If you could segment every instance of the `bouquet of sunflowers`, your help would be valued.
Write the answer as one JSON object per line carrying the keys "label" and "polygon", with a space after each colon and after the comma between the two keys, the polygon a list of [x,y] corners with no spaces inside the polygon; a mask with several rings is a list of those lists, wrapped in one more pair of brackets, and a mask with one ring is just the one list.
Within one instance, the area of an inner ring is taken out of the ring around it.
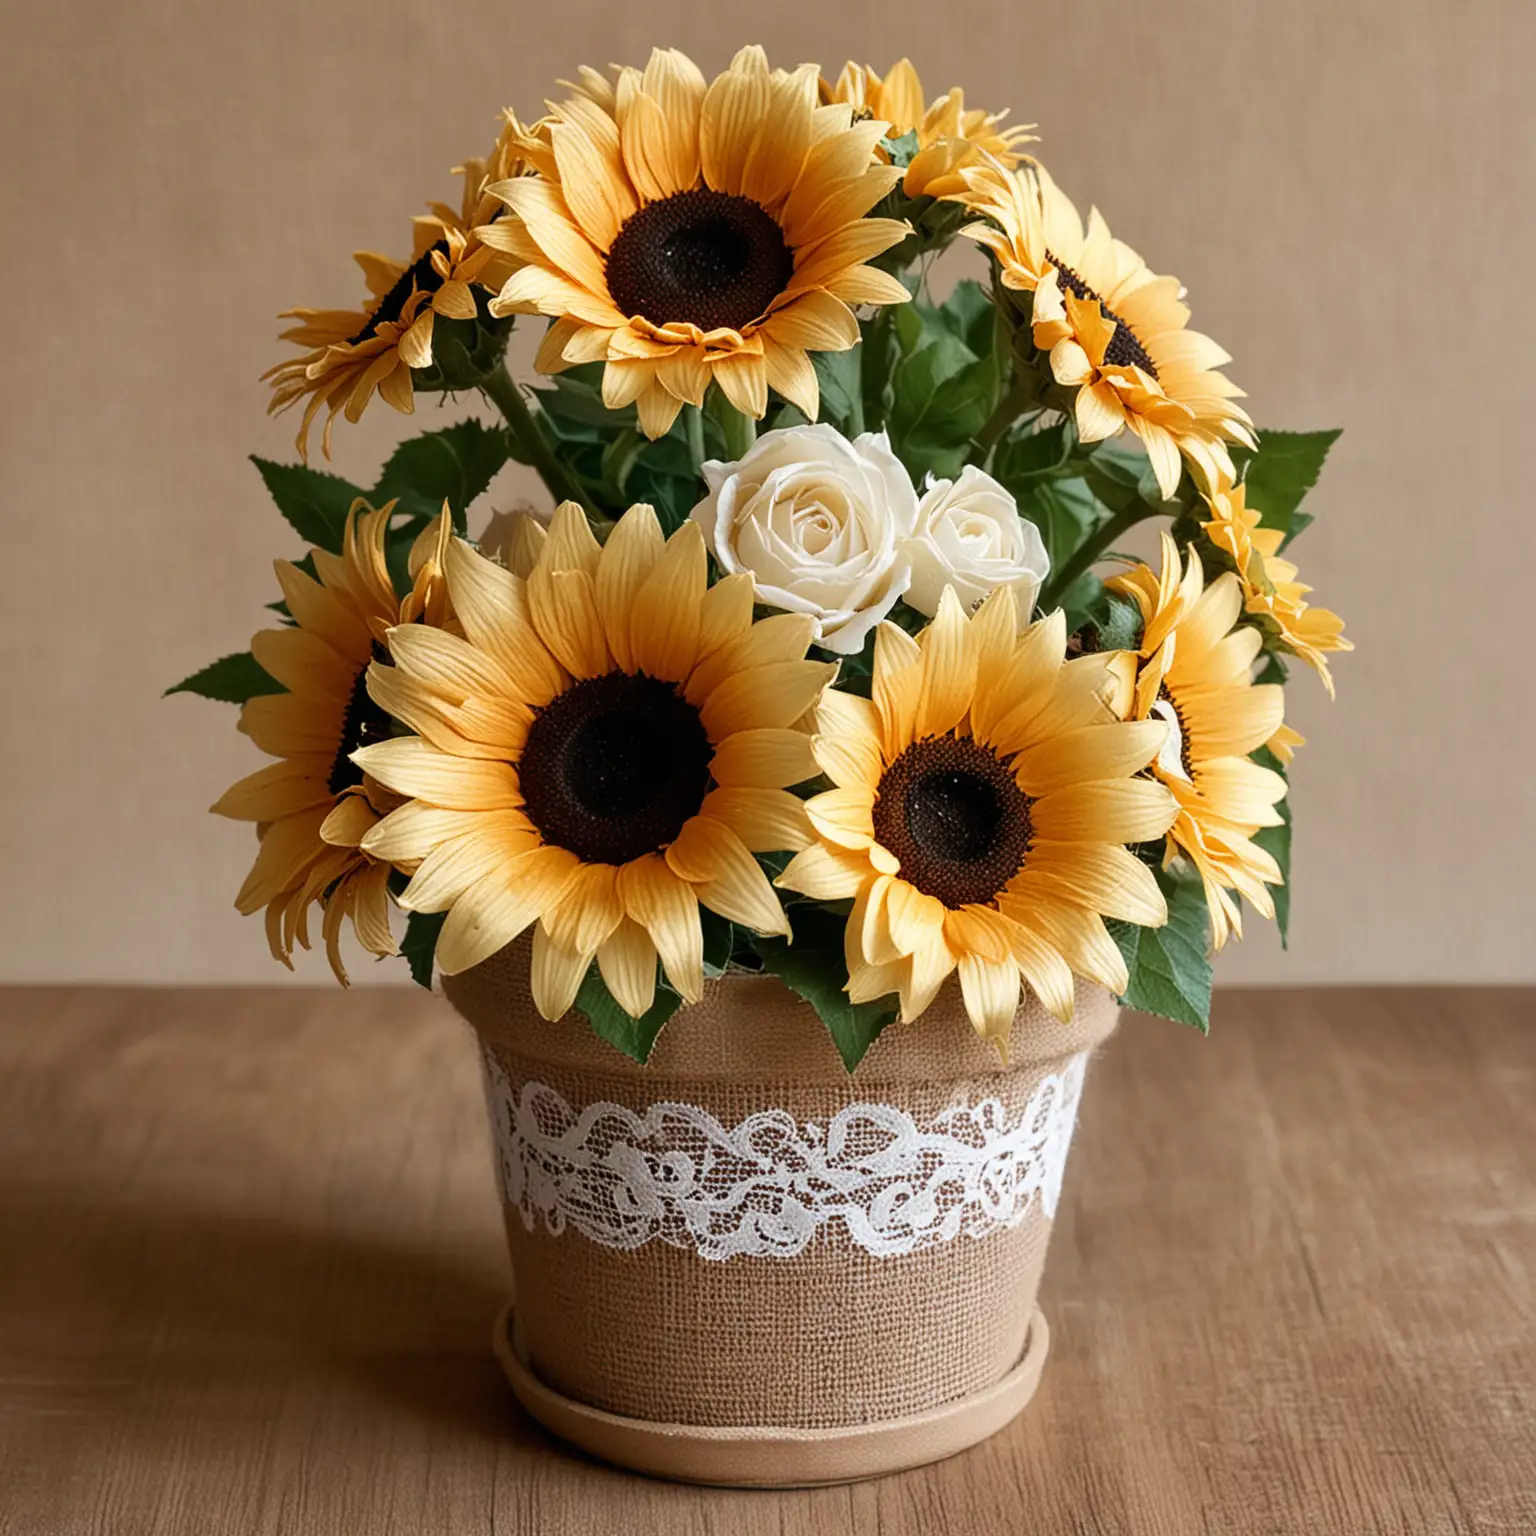
{"label": "bouquet of sunflowers", "polygon": [[[307,553],[278,563],[278,623],[179,688],[242,705],[239,726],[274,761],[232,787],[212,809],[258,826],[259,850],[236,906],[264,914],[272,954],[286,965],[316,919],[338,978],[343,924],[376,956],[404,953],[418,982],[474,968],[531,929],[531,997],[546,1020],[578,1010],[603,1037],[642,1062],[667,1018],[728,968],[773,973],[817,1010],[850,1071],[887,1023],[917,1019],[953,975],[975,1029],[1004,1047],[1024,987],[1065,1020],[1078,975],[1140,1008],[1206,1027],[1212,953],[1242,930],[1244,904],[1285,927],[1290,838],[1286,776],[1300,737],[1284,723],[1284,682],[1298,658],[1329,686],[1328,654],[1350,648],[1337,615],[1310,603],[1288,551],[1333,433],[1256,433],[1217,344],[1193,329],[1178,280],[1157,274],[1091,210],[1086,222],[1002,115],[967,108],[959,89],[928,104],[913,67],[778,70],[750,46],[712,81],[675,50],[605,75],[589,70],[536,122],[508,113],[490,156],[461,165],[463,198],[416,217],[410,259],[357,256],[369,295],[356,309],[291,311],[293,355],[270,371],[272,410],[302,407],[298,465],[255,462]],[[483,396],[496,413],[405,440],[368,488],[308,465],[313,425],[358,419],[375,398],[408,415],[419,391]],[[475,502],[509,461],[537,472],[549,506],[470,518]],[[941,298],[927,286],[932,258],[958,241],[986,271]],[[536,329],[535,382],[514,381],[505,357],[516,327]],[[1124,534],[1150,520],[1163,528],[1153,566],[1118,552]]]}

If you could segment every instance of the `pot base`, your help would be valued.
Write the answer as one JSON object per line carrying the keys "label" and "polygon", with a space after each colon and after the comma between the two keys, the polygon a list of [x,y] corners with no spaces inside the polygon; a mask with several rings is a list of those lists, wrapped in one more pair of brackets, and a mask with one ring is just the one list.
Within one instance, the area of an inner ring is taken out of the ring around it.
{"label": "pot base", "polygon": [[947,1458],[995,1434],[1024,1409],[1037,1388],[1049,1348],[1049,1330],[1042,1311],[1034,1309],[1022,1358],[1002,1380],[983,1390],[924,1414],[878,1423],[827,1429],[799,1429],[747,1426],[716,1427],[660,1423],[629,1418],[584,1405],[553,1390],[534,1375],[512,1303],[497,1318],[493,1336],[494,1350],[520,1403],[546,1429],[603,1460],[653,1476],[715,1486],[774,1488],[812,1487],[852,1482],[902,1471]]}

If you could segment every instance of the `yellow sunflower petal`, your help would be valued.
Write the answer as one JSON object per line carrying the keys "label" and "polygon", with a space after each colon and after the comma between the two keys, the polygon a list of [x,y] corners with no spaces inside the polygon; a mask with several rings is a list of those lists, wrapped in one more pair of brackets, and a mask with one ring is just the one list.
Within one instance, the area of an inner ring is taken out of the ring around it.
{"label": "yellow sunflower petal", "polygon": [[960,956],[957,966],[963,1001],[973,1027],[984,1039],[1007,1040],[1019,1004],[1020,966],[1012,954],[999,961],[986,960],[972,953]]}
{"label": "yellow sunflower petal", "polygon": [[640,1018],[651,1008],[655,997],[657,965],[657,950],[645,927],[626,916],[597,950],[597,962],[602,979],[619,1005],[633,1017]]}
{"label": "yellow sunflower petal", "polygon": [[594,958],[592,952],[567,951],[550,937],[545,921],[541,920],[534,931],[530,974],[530,991],[535,1005],[542,1017],[551,1022],[557,1021],[569,1010]]}
{"label": "yellow sunflower petal", "polygon": [[517,856],[461,895],[442,924],[435,956],[444,975],[456,975],[490,957],[528,928],[559,896],[579,865],[567,850],[545,846]]}
{"label": "yellow sunflower petal", "polygon": [[1134,723],[1095,724],[1064,732],[1031,745],[1016,761],[1016,777],[1021,788],[1032,797],[1041,797],[1084,781],[1127,777],[1146,767],[1157,754],[1167,734],[1167,725],[1159,719]]}
{"label": "yellow sunflower petal", "polygon": [[559,898],[542,912],[541,924],[555,945],[565,951],[591,956],[616,928],[624,916],[624,907],[618,892],[616,867],[607,864],[581,863],[578,867]]}
{"label": "yellow sunflower petal", "polygon": [[803,802],[787,790],[774,788],[720,787],[706,794],[699,814],[716,819],[726,826],[754,853],[800,851],[812,841],[813,835]]}
{"label": "yellow sunflower petal", "polygon": [[867,849],[874,840],[872,816],[874,801],[873,791],[863,784],[821,792],[804,802],[805,813],[818,834],[829,843],[850,850]]}
{"label": "yellow sunflower petal", "polygon": [[691,521],[684,524],[671,537],[636,595],[630,619],[630,644],[635,670],[678,683],[687,679],[698,659],[700,631],[700,606],[707,584],[707,556],[700,527]]}
{"label": "yellow sunflower petal", "polygon": [[816,765],[840,788],[866,787],[872,789],[878,783],[882,769],[880,719],[872,701],[835,689],[827,689],[817,707],[817,733],[812,742]]}
{"label": "yellow sunflower petal", "polygon": [[718,914],[762,933],[789,935],[789,922],[761,867],[737,835],[718,821],[698,815],[687,822],[664,856],[670,869],[693,886],[699,900]]}
{"label": "yellow sunflower petal", "polygon": [[325,772],[306,762],[285,760],[268,765],[236,783],[211,807],[212,813],[239,820],[270,822],[316,806],[329,806],[332,798]]}
{"label": "yellow sunflower petal", "polygon": [[1152,840],[1165,834],[1177,815],[1177,804],[1163,785],[1151,779],[1127,779],[1075,784],[1038,799],[1031,808],[1031,819],[1036,835],[1044,839],[1125,844]]}
{"label": "yellow sunflower petal", "polygon": [[952,585],[944,587],[937,614],[922,636],[922,675],[918,701],[916,731],[920,736],[945,734],[959,724],[969,710],[977,679],[977,651],[970,623]]}
{"label": "yellow sunflower petal", "polygon": [[923,677],[921,651],[916,641],[893,623],[882,623],[877,630],[873,662],[872,699],[881,722],[885,761],[892,761],[914,738]]}
{"label": "yellow sunflower petal", "polygon": [[655,946],[670,985],[688,1002],[699,1002],[703,991],[703,940],[697,899],[691,885],[672,871],[660,855],[650,854],[620,867],[617,886],[627,915],[646,930]]}
{"label": "yellow sunflower petal", "polygon": [[838,901],[855,897],[873,878],[874,872],[867,857],[860,853],[816,843],[798,852],[774,882],[778,887],[800,893],[819,901]]}
{"label": "yellow sunflower petal", "polygon": [[611,670],[613,662],[599,614],[593,580],[583,569],[551,569],[541,563],[528,582],[529,607],[532,621],[546,647],[565,669],[578,679],[597,677]]}
{"label": "yellow sunflower petal", "polygon": [[406,911],[445,912],[469,890],[505,867],[512,859],[541,845],[538,836],[528,824],[485,827],[488,815],[476,820],[472,831],[441,842],[422,859],[398,901]]}
{"label": "yellow sunflower petal", "polygon": [[803,661],[775,663],[741,672],[718,686],[701,708],[701,717],[711,742],[719,742],[738,731],[766,727],[790,727],[816,704],[823,690],[836,675],[836,664]]}
{"label": "yellow sunflower petal", "polygon": [[[818,771],[818,759],[812,750],[812,738],[800,731],[782,727],[765,727],[740,731],[724,739],[715,749],[710,768],[711,776],[722,787],[781,789],[814,778]],[[833,696],[830,691],[823,699]]]}
{"label": "yellow sunflower petal", "polygon": [[637,622],[639,594],[661,557],[665,542],[653,508],[639,503],[628,510],[616,525],[602,548],[594,590],[609,646],[617,665],[627,673],[639,670],[631,643],[631,628]]}
{"label": "yellow sunflower petal", "polygon": [[458,758],[442,752],[418,737],[402,737],[367,747],[353,754],[353,761],[386,787],[445,809],[491,811],[521,807],[522,801],[515,772],[505,763]]}

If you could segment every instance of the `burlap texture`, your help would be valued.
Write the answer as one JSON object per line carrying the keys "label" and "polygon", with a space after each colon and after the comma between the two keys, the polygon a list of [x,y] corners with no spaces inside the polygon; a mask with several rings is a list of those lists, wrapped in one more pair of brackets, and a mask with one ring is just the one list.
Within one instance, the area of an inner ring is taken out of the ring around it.
{"label": "burlap texture", "polygon": [[[716,1262],[658,1240],[630,1250],[607,1249],[568,1227],[559,1237],[505,1210],[519,1316],[538,1377],[573,1400],[637,1419],[689,1425],[831,1428],[921,1414],[991,1386],[1019,1363],[1046,1253],[1050,1224],[1037,1200],[1019,1225],[976,1240],[964,1237],[899,1257],[875,1257],[850,1241],[840,1222],[822,1229],[795,1258],[739,1256]],[[672,1017],[644,1068],[596,1037],[575,1013],[552,1025],[537,1016],[528,994],[528,945],[521,941],[471,972],[444,980],[444,990],[515,1083],[537,1078],[576,1106],[605,1101],[641,1111],[670,1099],[704,1107],[727,1126],[768,1107],[820,1124],[853,1102],[891,1103],[922,1122],[958,1100],[999,1099],[1012,1114],[1023,1108],[1045,1075],[1109,1036],[1119,1015],[1112,995],[1080,982],[1076,1017],[1065,1027],[1030,999],[1015,1016],[1009,1065],[974,1034],[952,981],[920,1022],[889,1027],[850,1077],[812,1009],[772,978],[732,975],[708,984],[703,1002]]]}

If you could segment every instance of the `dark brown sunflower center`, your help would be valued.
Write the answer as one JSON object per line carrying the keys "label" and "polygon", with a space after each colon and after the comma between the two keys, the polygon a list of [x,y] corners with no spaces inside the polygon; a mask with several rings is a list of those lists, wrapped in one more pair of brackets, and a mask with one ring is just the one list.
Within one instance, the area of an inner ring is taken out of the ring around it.
{"label": "dark brown sunflower center", "polygon": [[698,188],[645,205],[625,222],[607,255],[606,272],[610,293],[617,307],[627,316],[642,316],[655,325],[689,322],[706,331],[724,327],[739,331],[763,316],[789,282],[795,261],[778,223],[757,203],[745,197]]}
{"label": "dark brown sunflower center", "polygon": [[358,345],[372,338],[382,325],[399,320],[415,288],[430,294],[441,286],[442,280],[432,265],[433,254],[448,249],[445,240],[437,242],[412,263],[379,302],[360,331],[348,339],[348,345]]}
{"label": "dark brown sunflower center", "polygon": [[707,787],[711,748],[697,710],[683,699],[672,684],[641,674],[612,673],[575,684],[535,713],[518,769],[526,812],[545,841],[565,848],[585,862],[621,864],[663,848],[676,837],[689,817],[697,813]]}
{"label": "dark brown sunflower center", "polygon": [[884,771],[873,813],[875,836],[900,861],[902,878],[952,908],[991,901],[1022,868],[1032,833],[1028,798],[1018,787],[1011,771],[986,747],[968,738],[928,737],[913,743]]}
{"label": "dark brown sunflower center", "polygon": [[[390,715],[372,700],[366,688],[367,669],[366,665],[354,680],[342,724],[340,742],[328,782],[329,793],[338,796],[363,782],[363,770],[351,761],[351,754],[365,746],[389,739],[393,733]],[[387,649],[374,641],[372,659],[387,664],[391,661]]]}
{"label": "dark brown sunflower center", "polygon": [[1060,284],[1080,300],[1091,300],[1098,303],[1104,316],[1115,324],[1115,330],[1105,350],[1104,361],[1113,366],[1137,366],[1156,380],[1158,371],[1151,357],[1128,323],[1107,305],[1101,296],[1069,267],[1047,252],[1047,258],[1057,270]]}

